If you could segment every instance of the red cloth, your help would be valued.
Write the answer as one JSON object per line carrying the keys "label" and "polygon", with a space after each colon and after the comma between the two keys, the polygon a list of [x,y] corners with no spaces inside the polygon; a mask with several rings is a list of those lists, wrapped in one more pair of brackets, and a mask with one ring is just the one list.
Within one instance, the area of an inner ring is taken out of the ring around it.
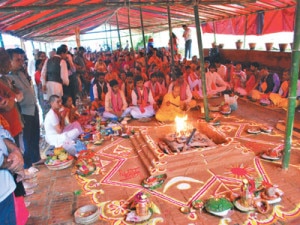
{"label": "red cloth", "polygon": [[[18,134],[22,132],[23,126],[22,128],[22,123],[21,121],[19,112],[16,106],[17,105],[14,105],[10,110],[6,111],[2,111],[0,112],[1,114],[6,120],[9,124],[10,128],[10,132],[13,137],[17,136]],[[11,91],[11,89],[1,82],[0,83],[0,96],[7,98],[11,101],[14,101],[13,98],[15,98],[15,94]],[[10,103],[13,104],[11,105],[15,104],[14,102]]]}
{"label": "red cloth", "polygon": [[37,70],[35,73],[35,81],[37,85],[41,83],[41,79],[40,81],[41,75],[41,71]]}
{"label": "red cloth", "polygon": [[247,92],[248,93],[255,88],[256,80],[254,75],[251,75],[249,79],[246,83],[246,85],[245,89]]}
{"label": "red cloth", "polygon": [[27,222],[29,216],[29,212],[25,205],[24,198],[23,196],[18,197],[14,196],[14,200],[16,216],[17,225],[25,225]]}
{"label": "red cloth", "polygon": [[112,92],[111,92],[112,108],[115,111],[113,112],[118,112],[122,111],[123,104],[121,96],[120,91],[118,91],[117,94],[115,94]]}
{"label": "red cloth", "polygon": [[135,88],[137,89],[138,97],[138,103],[140,107],[141,112],[144,113],[145,111],[144,107],[148,106],[147,105],[148,97],[148,89],[145,87],[143,87],[143,96],[139,88]]}
{"label": "red cloth", "polygon": [[187,85],[187,83],[185,82],[181,85],[178,84],[178,81],[176,81],[175,84],[176,85],[180,86],[180,100],[183,101],[187,99],[186,91]]}

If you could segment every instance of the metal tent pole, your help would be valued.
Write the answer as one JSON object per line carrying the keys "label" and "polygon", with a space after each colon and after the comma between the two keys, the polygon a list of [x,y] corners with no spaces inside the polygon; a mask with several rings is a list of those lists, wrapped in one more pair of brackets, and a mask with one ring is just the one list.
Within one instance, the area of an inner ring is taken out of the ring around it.
{"label": "metal tent pole", "polygon": [[293,127],[295,112],[296,100],[296,96],[298,77],[299,70],[300,52],[300,0],[297,0],[297,4],[295,14],[294,40],[294,43],[292,51],[291,77],[289,93],[289,98],[288,96],[289,101],[288,108],[286,123],[285,138],[285,144],[282,164],[282,168],[287,170],[289,166],[290,156],[291,150],[291,146]]}
{"label": "metal tent pole", "polygon": [[[173,71],[174,67],[174,50],[173,43],[172,28],[170,13],[170,7],[169,5],[167,6],[168,18],[169,34],[169,39],[171,50],[171,71]],[[172,78],[175,79],[175,75],[174,73],[170,73],[172,74]]]}
{"label": "metal tent pole", "polygon": [[116,16],[117,28],[118,32],[119,46],[120,49],[122,49],[121,39],[120,35],[119,24],[118,16],[118,12],[117,11]]}
{"label": "metal tent pole", "polygon": [[199,55],[201,63],[201,77],[202,87],[203,97],[205,116],[205,120],[208,122],[210,120],[209,116],[208,105],[206,87],[206,80],[204,68],[204,57],[202,41],[202,37],[200,24],[198,6],[198,2],[197,0],[194,6],[195,23],[196,25],[197,37],[198,45]]}
{"label": "metal tent pole", "polygon": [[4,48],[4,44],[2,34],[0,32],[0,47]]}
{"label": "metal tent pole", "polygon": [[130,19],[130,9],[128,6],[128,24],[129,34],[130,38],[131,48],[134,49],[133,43],[131,30]]}

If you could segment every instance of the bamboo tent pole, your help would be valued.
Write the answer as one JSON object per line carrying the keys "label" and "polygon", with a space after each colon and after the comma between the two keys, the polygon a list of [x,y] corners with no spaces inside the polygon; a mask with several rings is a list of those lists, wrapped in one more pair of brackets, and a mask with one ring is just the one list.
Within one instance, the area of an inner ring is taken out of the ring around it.
{"label": "bamboo tent pole", "polygon": [[[215,44],[217,40],[216,39],[216,34],[215,21],[213,21],[213,25],[214,35],[214,42]],[[199,12],[198,13],[199,15]]]}
{"label": "bamboo tent pole", "polygon": [[105,34],[106,46],[106,50],[108,47],[108,42],[107,29],[107,23],[105,23],[105,32],[106,30]]}
{"label": "bamboo tent pole", "polygon": [[119,45],[119,49],[122,49],[121,39],[120,35],[119,24],[118,16],[118,12],[116,12],[116,20],[118,33]]}
{"label": "bamboo tent pole", "polygon": [[196,0],[194,7],[195,22],[197,34],[198,48],[201,65],[201,80],[202,84],[203,100],[204,105],[205,119],[207,122],[211,119],[209,117],[208,104],[207,97],[206,84],[206,80],[204,68],[204,57],[202,41],[202,37],[200,23],[198,7],[198,1]]}
{"label": "bamboo tent pole", "polygon": [[[167,8],[168,16],[169,34],[169,38],[170,42],[169,40],[171,51],[171,71],[173,71],[174,67],[174,49],[173,44],[172,29],[171,19],[170,12],[170,7],[168,4]],[[172,78],[175,79],[175,73],[170,73],[172,74]]]}
{"label": "bamboo tent pole", "polygon": [[282,168],[287,170],[289,166],[291,149],[292,134],[293,130],[294,116],[295,116],[296,96],[298,77],[299,70],[300,52],[300,0],[297,0],[296,13],[295,11],[296,18],[295,16],[294,38],[294,43],[292,51],[291,77],[291,79],[288,100],[289,100],[288,107],[287,117],[286,119],[285,142],[284,151],[282,164]]}
{"label": "bamboo tent pole", "polygon": [[110,25],[110,40],[111,44],[110,42],[111,46],[111,52],[113,52],[113,48],[112,39],[111,24]]}
{"label": "bamboo tent pole", "polygon": [[130,22],[130,7],[128,7],[128,26],[129,34],[130,38],[131,48],[134,49],[132,37],[131,27]]}
{"label": "bamboo tent pole", "polygon": [[249,16],[245,15],[246,18],[244,28],[244,35],[243,48],[245,49],[246,40],[247,30],[247,25],[248,17]]}
{"label": "bamboo tent pole", "polygon": [[144,52],[145,50],[144,55],[146,67],[146,73],[148,76],[148,67],[147,52],[146,43],[145,39],[144,28],[143,20],[142,9],[140,6],[140,17],[141,25],[142,33],[144,48]]}

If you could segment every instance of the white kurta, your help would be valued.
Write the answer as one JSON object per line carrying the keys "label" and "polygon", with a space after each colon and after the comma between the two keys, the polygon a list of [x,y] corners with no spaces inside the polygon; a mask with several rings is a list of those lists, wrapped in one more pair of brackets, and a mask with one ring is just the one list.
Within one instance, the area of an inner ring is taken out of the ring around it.
{"label": "white kurta", "polygon": [[53,146],[58,147],[62,146],[66,141],[75,140],[79,135],[83,133],[83,131],[80,125],[77,121],[70,124],[65,127],[62,133],[58,133],[55,128],[59,123],[59,119],[56,113],[51,109],[50,109],[45,118],[44,124],[46,135],[45,133],[45,138],[48,144]]}

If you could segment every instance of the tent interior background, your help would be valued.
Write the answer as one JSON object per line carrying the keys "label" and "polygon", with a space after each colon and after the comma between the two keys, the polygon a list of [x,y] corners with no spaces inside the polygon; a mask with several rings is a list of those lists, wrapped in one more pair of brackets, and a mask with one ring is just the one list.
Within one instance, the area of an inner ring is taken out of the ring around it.
{"label": "tent interior background", "polygon": [[[107,38],[113,37],[112,46],[114,50],[118,39],[117,28],[119,28],[123,46],[129,38],[128,28],[131,28],[134,45],[141,36],[141,10],[145,34],[153,36],[155,42],[167,46],[168,38],[168,18],[167,7],[170,6],[170,16],[173,30],[180,40],[179,49],[183,49],[182,30],[181,25],[186,24],[195,27],[193,7],[196,1],[188,0],[154,0],[148,1],[130,0],[109,0],[93,1],[75,0],[46,2],[39,0],[28,0],[24,1],[6,1],[0,4],[0,15],[2,19],[0,23],[0,32],[4,34],[4,43],[7,42],[6,34],[21,38],[27,52],[32,52],[33,48],[48,51],[62,43],[70,43],[69,45],[75,47],[75,29],[79,29],[83,46],[98,50],[99,45],[105,43]],[[288,43],[292,42],[296,1],[292,0],[279,0],[273,1],[269,0],[255,1],[251,0],[239,1],[220,0],[216,1],[208,0],[198,1],[199,14],[202,27],[204,48],[210,48],[212,42],[225,43],[224,48],[235,48],[235,41],[239,39],[244,40],[245,35],[247,36],[244,42],[245,50],[250,42],[258,42],[257,49],[264,50],[264,42],[274,42],[275,49],[280,42]],[[193,28],[193,35],[195,39],[192,45],[197,49],[196,32]],[[110,29],[114,31],[106,33],[104,31]],[[13,47],[10,43],[5,46]],[[14,40],[10,36],[8,40]],[[193,54],[198,55],[196,50]],[[157,47],[162,47],[158,44]]]}

